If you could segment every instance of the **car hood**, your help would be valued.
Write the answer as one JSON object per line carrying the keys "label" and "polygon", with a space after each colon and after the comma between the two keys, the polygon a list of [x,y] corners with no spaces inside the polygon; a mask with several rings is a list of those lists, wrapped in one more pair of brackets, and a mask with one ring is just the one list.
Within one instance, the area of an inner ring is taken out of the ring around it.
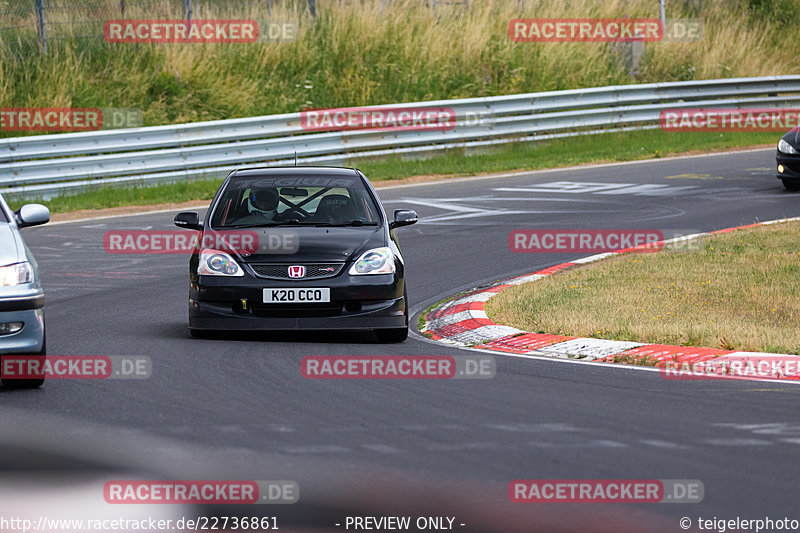
{"label": "car hood", "polygon": [[238,257],[246,263],[344,262],[350,260],[364,249],[387,246],[385,232],[383,226],[365,226],[361,227],[300,227],[258,228],[248,229],[257,235],[258,249],[252,253],[238,253]]}
{"label": "car hood", "polygon": [[20,256],[16,235],[10,224],[6,223],[0,223],[0,266],[16,263],[20,261],[19,254]]}

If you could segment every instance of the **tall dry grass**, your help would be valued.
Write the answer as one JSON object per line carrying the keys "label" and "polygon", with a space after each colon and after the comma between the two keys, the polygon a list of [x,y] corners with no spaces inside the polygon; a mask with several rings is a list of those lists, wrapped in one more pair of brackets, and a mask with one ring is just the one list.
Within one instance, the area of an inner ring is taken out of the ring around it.
{"label": "tall dry grass", "polygon": [[[516,0],[473,0],[467,5],[440,5],[434,12],[424,0],[319,0],[318,18],[310,18],[303,1],[277,1],[270,15],[264,1],[250,0],[231,2],[200,0],[194,18],[250,18],[258,20],[298,20],[301,28],[295,42],[242,44],[107,44],[101,38],[102,21],[120,16],[118,0],[69,0],[70,9],[52,8],[48,13],[50,44],[46,57],[38,49],[32,12],[0,21],[0,106],[141,107],[147,125],[227,118],[296,111],[305,107],[352,106],[393,102],[481,96],[640,82],[800,73],[800,43],[795,37],[800,29],[800,16],[771,18],[753,7],[760,0],[725,0],[668,2],[668,17],[698,17],[706,22],[703,41],[649,43],[638,75],[633,79],[606,43],[513,43],[507,35],[508,20],[521,17],[657,17],[657,3],[651,0],[526,1],[524,13]],[[179,2],[127,1],[126,18],[180,18]]]}

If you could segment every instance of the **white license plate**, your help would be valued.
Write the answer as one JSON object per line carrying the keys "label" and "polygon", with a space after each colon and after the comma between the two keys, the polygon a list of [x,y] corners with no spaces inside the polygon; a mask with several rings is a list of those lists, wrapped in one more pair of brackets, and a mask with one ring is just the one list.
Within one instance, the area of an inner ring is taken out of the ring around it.
{"label": "white license plate", "polygon": [[263,303],[307,303],[330,302],[330,288],[265,288],[263,291]]}

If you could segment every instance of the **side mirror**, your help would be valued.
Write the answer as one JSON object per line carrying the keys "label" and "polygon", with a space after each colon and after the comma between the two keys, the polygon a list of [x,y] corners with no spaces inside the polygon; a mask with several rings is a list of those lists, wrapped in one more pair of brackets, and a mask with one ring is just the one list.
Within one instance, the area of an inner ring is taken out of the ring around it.
{"label": "side mirror", "polygon": [[39,225],[49,222],[50,218],[50,211],[46,206],[39,204],[27,204],[22,206],[19,210],[14,213],[17,220],[18,227],[22,228]]}
{"label": "side mirror", "polygon": [[177,214],[174,218],[174,222],[175,226],[186,229],[197,230],[202,230],[202,225],[199,219],[199,216],[197,212],[182,212]]}
{"label": "side mirror", "polygon": [[411,225],[418,221],[418,216],[416,212],[412,210],[394,210],[394,219],[389,225],[390,229],[394,229],[399,227]]}

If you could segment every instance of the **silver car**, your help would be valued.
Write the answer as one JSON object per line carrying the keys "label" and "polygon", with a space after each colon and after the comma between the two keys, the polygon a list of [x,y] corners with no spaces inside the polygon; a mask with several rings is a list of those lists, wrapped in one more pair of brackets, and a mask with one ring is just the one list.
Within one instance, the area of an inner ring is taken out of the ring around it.
{"label": "silver car", "polygon": [[[22,238],[19,229],[46,223],[50,220],[50,213],[47,207],[39,204],[26,204],[14,213],[0,194],[0,356],[14,354],[45,356],[46,352],[44,310],[44,295],[39,276],[36,260]],[[16,388],[33,388],[41,386],[45,379],[2,379],[2,386]]]}

